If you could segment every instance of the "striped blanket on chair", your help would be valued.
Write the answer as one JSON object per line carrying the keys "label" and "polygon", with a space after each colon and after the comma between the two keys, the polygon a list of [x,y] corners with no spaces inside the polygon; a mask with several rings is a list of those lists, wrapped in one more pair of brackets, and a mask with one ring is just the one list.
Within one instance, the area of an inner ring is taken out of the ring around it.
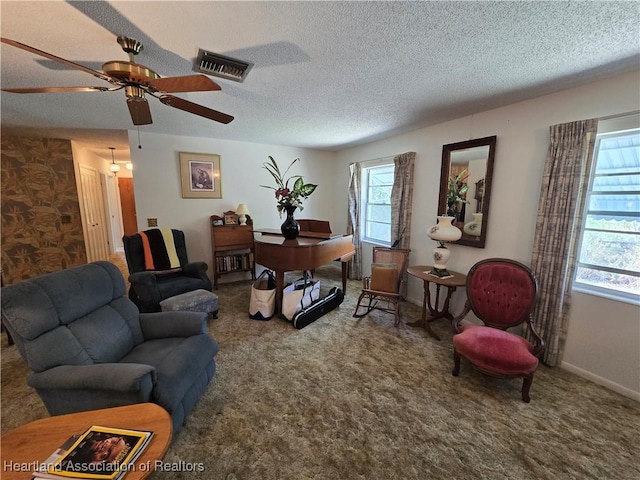
{"label": "striped blanket on chair", "polygon": [[141,236],[144,253],[146,270],[167,270],[179,268],[180,264],[176,249],[172,230],[167,228],[153,229],[137,232]]}

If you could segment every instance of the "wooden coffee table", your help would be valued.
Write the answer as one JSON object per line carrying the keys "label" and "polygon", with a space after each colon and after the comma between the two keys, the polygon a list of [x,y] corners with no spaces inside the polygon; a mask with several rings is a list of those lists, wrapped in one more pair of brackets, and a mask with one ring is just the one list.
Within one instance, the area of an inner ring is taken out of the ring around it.
{"label": "wooden coffee table", "polygon": [[172,422],[168,413],[160,406],[150,403],[144,403],[49,417],[37,420],[16,428],[1,436],[1,457],[2,467],[1,476],[3,480],[20,479],[31,479],[34,466],[45,460],[72,435],[82,433],[92,425],[154,431],[154,435],[149,443],[136,462],[136,467],[128,472],[124,478],[128,480],[142,479],[153,473],[155,461],[163,458],[169,446],[172,436]]}
{"label": "wooden coffee table", "polygon": [[[429,274],[433,267],[429,266],[420,265],[416,266],[411,266],[406,270],[410,275],[423,280],[424,288],[422,310],[422,317],[420,321],[410,323],[406,324],[413,327],[424,327],[430,335],[437,340],[441,338],[431,329],[430,322],[434,321],[441,318],[453,319],[452,315],[449,311],[449,304],[452,295],[458,287],[465,286],[466,282],[466,275],[448,270],[452,277],[446,278],[440,278]],[[447,287],[447,293],[442,308],[439,307],[440,295],[440,290],[441,286]],[[429,284],[433,282],[436,286],[436,293],[435,302],[432,302],[431,293]],[[430,317],[426,317],[427,308],[429,309]]]}

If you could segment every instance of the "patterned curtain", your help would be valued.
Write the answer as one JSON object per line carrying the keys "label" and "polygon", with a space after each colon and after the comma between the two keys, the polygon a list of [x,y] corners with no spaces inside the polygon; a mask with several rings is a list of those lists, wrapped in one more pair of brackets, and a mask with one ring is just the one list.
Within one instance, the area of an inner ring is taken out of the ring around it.
{"label": "patterned curtain", "polygon": [[[395,247],[410,249],[413,187],[415,152],[407,152],[394,157],[394,181],[391,196],[391,238],[392,244],[399,240]],[[406,290],[407,280],[407,272],[404,272],[405,280],[404,284]],[[404,296],[406,292],[402,292]]]}
{"label": "patterned curtain", "polygon": [[581,231],[582,219],[598,124],[598,119],[592,119],[550,126],[550,142],[543,177],[532,257],[532,269],[539,281],[539,302],[534,315],[534,325],[547,344],[542,361],[550,366],[557,366],[561,361],[566,339],[572,284],[574,276],[578,243]]}
{"label": "patterned curtain", "polygon": [[360,280],[362,277],[362,251],[360,239],[360,223],[361,175],[362,170],[360,163],[353,163],[349,165],[350,177],[348,192],[348,211],[347,234],[353,234],[353,241],[356,253],[349,263],[349,278]]}

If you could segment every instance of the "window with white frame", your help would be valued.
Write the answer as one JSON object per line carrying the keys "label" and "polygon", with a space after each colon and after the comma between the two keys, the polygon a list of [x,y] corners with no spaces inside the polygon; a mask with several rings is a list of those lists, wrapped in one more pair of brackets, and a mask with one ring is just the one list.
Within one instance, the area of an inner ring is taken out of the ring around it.
{"label": "window with white frame", "polygon": [[391,245],[391,195],[394,179],[394,165],[391,159],[391,163],[379,164],[368,167],[363,165],[362,174],[363,187],[362,192],[362,209],[361,240],[369,242],[389,246]]}
{"label": "window with white frame", "polygon": [[[611,123],[602,122],[598,132],[583,221],[583,230],[579,252],[574,286],[576,290],[640,304],[640,130],[637,115]],[[611,128],[613,125],[624,128],[620,129]]]}

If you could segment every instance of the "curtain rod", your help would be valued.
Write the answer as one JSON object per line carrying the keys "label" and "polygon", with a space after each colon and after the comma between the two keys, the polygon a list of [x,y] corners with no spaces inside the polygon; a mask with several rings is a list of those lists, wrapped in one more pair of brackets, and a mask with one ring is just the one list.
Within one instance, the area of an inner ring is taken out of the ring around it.
{"label": "curtain rod", "polygon": [[608,120],[617,118],[621,118],[640,114],[640,110],[637,110],[628,112],[625,113],[612,115],[600,117],[598,117],[598,120],[602,121],[604,120]]}
{"label": "curtain rod", "polygon": [[398,155],[396,154],[397,155],[392,155],[384,157],[375,158],[375,159],[366,160],[358,162],[356,163],[360,163],[363,166],[372,166],[378,163],[386,163],[392,161]]}

